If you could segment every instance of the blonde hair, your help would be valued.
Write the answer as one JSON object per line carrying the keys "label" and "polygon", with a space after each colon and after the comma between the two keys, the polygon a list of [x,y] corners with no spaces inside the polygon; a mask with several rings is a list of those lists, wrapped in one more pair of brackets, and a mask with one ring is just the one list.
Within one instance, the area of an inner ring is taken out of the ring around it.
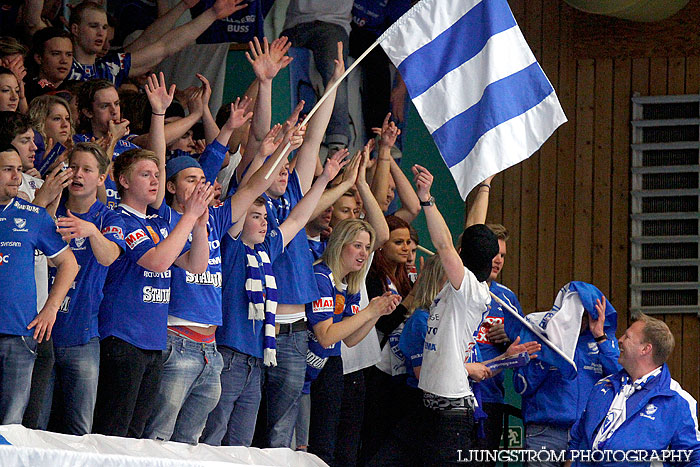
{"label": "blonde hair", "polygon": [[68,113],[71,122],[70,129],[70,139],[73,135],[73,118],[69,104],[64,98],[54,95],[46,94],[37,97],[32,100],[29,109],[28,114],[30,118],[32,126],[37,132],[39,132],[46,143],[47,137],[45,131],[45,122],[51,112],[52,107],[55,105],[62,105]]}
{"label": "blonde hair", "polygon": [[489,229],[496,235],[497,239],[504,240],[502,241],[507,242],[509,238],[509,232],[506,227],[501,224],[486,224]]}
{"label": "blonde hair", "polygon": [[125,188],[120,182],[120,178],[123,174],[127,178],[129,178],[135,164],[142,160],[149,160],[153,162],[160,168],[160,161],[154,152],[143,149],[132,149],[127,151],[126,151],[114,160],[113,169],[114,178],[120,197],[123,197]]}
{"label": "blonde hair", "polygon": [[421,271],[416,284],[414,298],[410,311],[412,312],[419,308],[424,309],[428,309],[432,304],[435,298],[442,288],[444,284],[445,272],[440,256],[437,254],[430,257],[425,263]]}
{"label": "blonde hair", "polygon": [[643,313],[632,314],[631,322],[635,322],[640,321],[644,323],[643,335],[644,343],[650,343],[652,346],[652,356],[653,360],[656,365],[661,365],[666,362],[673,350],[675,345],[675,340],[673,335],[666,323]]}
{"label": "blonde hair", "polygon": [[363,220],[357,219],[346,219],[338,223],[333,230],[328,242],[327,246],[317,263],[323,261],[331,270],[336,280],[340,280],[344,279],[347,284],[347,293],[352,294],[358,293],[369,266],[369,258],[364,263],[361,269],[358,271],[351,272],[343,278],[340,277],[340,272],[342,268],[342,251],[345,246],[353,242],[360,232],[368,232],[370,239],[370,251],[373,251],[376,235],[374,230],[370,224]]}
{"label": "blonde hair", "polygon": [[105,174],[110,164],[110,159],[105,153],[102,147],[95,143],[91,142],[78,142],[68,152],[66,157],[69,162],[71,162],[76,153],[81,152],[89,153],[93,155],[98,165],[98,170],[100,175]]}

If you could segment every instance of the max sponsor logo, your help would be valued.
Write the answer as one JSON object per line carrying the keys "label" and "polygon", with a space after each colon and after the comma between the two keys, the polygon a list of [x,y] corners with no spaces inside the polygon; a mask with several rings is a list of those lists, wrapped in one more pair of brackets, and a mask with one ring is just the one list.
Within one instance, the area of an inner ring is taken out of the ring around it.
{"label": "max sponsor logo", "polygon": [[334,312],[334,305],[332,297],[322,297],[317,300],[313,302],[312,307],[314,313],[321,313]]}
{"label": "max sponsor logo", "polygon": [[137,229],[125,237],[125,241],[129,248],[133,250],[137,246],[142,243],[148,240],[148,236],[143,229]]}
{"label": "max sponsor logo", "polygon": [[124,238],[123,234],[123,230],[120,227],[116,226],[109,226],[102,229],[101,233],[105,235],[110,234],[114,234],[118,239],[122,239]]}

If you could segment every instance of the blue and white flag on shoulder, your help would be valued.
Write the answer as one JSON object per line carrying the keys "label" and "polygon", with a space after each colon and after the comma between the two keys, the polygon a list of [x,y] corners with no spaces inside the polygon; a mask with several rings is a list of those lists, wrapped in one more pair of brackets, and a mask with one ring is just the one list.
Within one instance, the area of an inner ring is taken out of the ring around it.
{"label": "blue and white flag on shoulder", "polygon": [[566,119],[553,88],[528,46],[505,0],[421,0],[386,31],[379,39],[381,45],[402,76],[412,100],[452,174],[463,198],[481,181],[531,156]]}

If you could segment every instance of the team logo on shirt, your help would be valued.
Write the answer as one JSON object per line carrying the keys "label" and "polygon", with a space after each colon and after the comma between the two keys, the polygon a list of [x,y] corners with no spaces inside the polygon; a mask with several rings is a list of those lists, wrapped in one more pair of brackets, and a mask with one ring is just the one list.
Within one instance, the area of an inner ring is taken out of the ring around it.
{"label": "team logo on shirt", "polygon": [[342,314],[345,306],[345,297],[341,294],[336,294],[336,296],[334,314],[338,315]]}
{"label": "team logo on shirt", "polygon": [[165,239],[168,235],[168,230],[165,228],[160,228],[160,232],[163,239]]}
{"label": "team logo on shirt", "polygon": [[85,242],[86,238],[82,237],[78,237],[74,239],[76,246],[78,249],[82,249]]}
{"label": "team logo on shirt", "polygon": [[25,228],[26,226],[26,219],[22,218],[14,218],[14,222],[17,228],[13,228],[13,231],[18,232],[26,232],[29,230]]}
{"label": "team logo on shirt", "polygon": [[141,229],[137,229],[125,237],[125,241],[129,248],[133,250],[136,246],[148,240],[148,237],[145,232]]}
{"label": "team logo on shirt", "polygon": [[104,228],[101,232],[101,233],[105,235],[108,234],[113,234],[119,239],[123,239],[123,232],[121,228],[116,226],[109,226]]}
{"label": "team logo on shirt", "polygon": [[150,226],[146,226],[146,228],[154,243],[157,244],[160,240],[160,238],[153,228]]}
{"label": "team logo on shirt", "polygon": [[3,264],[9,264],[10,257],[9,254],[4,254],[0,253],[0,265]]}

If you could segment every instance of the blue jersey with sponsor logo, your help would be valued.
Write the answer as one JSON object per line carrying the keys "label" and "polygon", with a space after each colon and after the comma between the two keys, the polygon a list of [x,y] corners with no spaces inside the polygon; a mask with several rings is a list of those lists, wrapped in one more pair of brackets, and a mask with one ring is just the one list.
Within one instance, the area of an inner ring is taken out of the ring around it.
{"label": "blue jersey with sponsor logo", "polygon": [[[99,309],[103,296],[103,288],[109,267],[100,264],[94,256],[89,238],[75,238],[70,241],[70,246],[80,267],[78,274],[72,286],[58,311],[52,334],[54,345],[61,347],[67,347],[85,344],[92,338],[98,336],[98,317]],[[88,212],[83,214],[72,213],[77,217],[95,225],[102,234],[109,240],[117,244],[121,249],[125,250],[122,220],[119,215],[97,200],[90,208]],[[57,217],[67,216],[65,204],[61,203],[57,209]],[[55,280],[56,268],[49,268],[49,283],[50,288]]]}
{"label": "blue jersey with sponsor logo", "polygon": [[0,334],[31,336],[35,330],[28,330],[27,326],[37,316],[36,307],[36,285],[34,273],[35,263],[35,249],[41,250],[48,258],[53,258],[69,247],[57,232],[54,221],[44,208],[29,203],[19,198],[15,198],[0,208],[0,285]]}
{"label": "blue jersey with sponsor logo", "polygon": [[346,284],[336,282],[330,269],[325,263],[321,262],[313,267],[316,282],[321,296],[316,300],[306,305],[306,311],[309,341],[308,343],[307,362],[304,389],[307,394],[312,381],[316,379],[322,370],[329,356],[341,356],[341,344],[337,342],[326,349],[318,342],[313,331],[313,326],[328,319],[332,319],[334,324],[340,322],[344,317],[353,315],[359,312],[360,293],[347,294]]}
{"label": "blue jersey with sponsor logo", "polygon": [[[249,301],[245,286],[247,274],[246,269],[247,256],[245,246],[239,236],[236,240],[226,233],[222,239],[223,285],[223,325],[216,329],[216,340],[218,344],[227,346],[247,355],[263,358],[263,320],[248,320],[248,307]],[[273,229],[265,238],[264,242],[256,245],[256,250],[264,250],[272,263],[284,252],[284,242],[283,237],[279,229]]]}
{"label": "blue jersey with sponsor logo", "polygon": [[[504,324],[505,331],[512,342],[517,336],[517,332],[513,330],[512,322],[516,319],[494,299],[488,306],[488,312],[481,324],[476,339],[477,345],[480,356],[480,361],[486,361],[499,356],[506,350],[507,346],[495,344],[488,340],[488,326],[496,324]],[[504,371],[495,376],[480,382],[481,393],[483,402],[504,403]],[[490,291],[517,310],[519,314],[523,316],[521,306],[515,294],[510,289],[493,280],[490,285]]]}
{"label": "blue jersey with sponsor logo", "polygon": [[399,341],[399,348],[405,358],[405,364],[408,376],[406,382],[410,387],[418,388],[418,380],[415,375],[414,368],[422,366],[423,351],[428,325],[429,312],[425,309],[420,308],[415,310],[405,323]]}
{"label": "blue jersey with sponsor logo", "polygon": [[[144,215],[121,203],[115,211],[120,215],[123,226],[125,248],[124,253],[110,266],[104,288],[104,295],[99,314],[99,334],[101,339],[111,336],[119,338],[139,348],[147,350],[164,350],[166,346],[168,303],[170,299],[171,270],[157,273],[146,269],[137,264],[138,260],[167,236],[170,231],[168,222],[154,212]],[[182,253],[187,251],[187,245]]]}
{"label": "blue jersey with sponsor logo", "polygon": [[111,51],[101,58],[96,58],[94,65],[81,64],[73,57],[72,65],[66,80],[88,81],[90,80],[103,79],[111,81],[117,89],[129,75],[129,71],[131,66],[131,53]]}
{"label": "blue jersey with sponsor logo", "polygon": [[[171,267],[172,274],[171,297],[168,314],[201,324],[222,325],[221,307],[222,303],[222,261],[220,248],[221,238],[232,225],[231,214],[231,199],[223,203],[209,208],[209,219],[207,223],[209,251],[209,263],[206,271],[201,274],[193,274],[175,265]],[[163,202],[159,214],[167,220],[172,230],[180,219],[182,215]],[[190,246],[189,238],[186,245]]]}
{"label": "blue jersey with sponsor logo", "polygon": [[[278,303],[285,304],[307,304],[316,300],[319,296],[313,272],[313,258],[309,250],[309,244],[307,240],[305,230],[301,229],[287,245],[284,252],[273,264],[273,269],[276,277],[295,279],[278,283]],[[289,180],[286,192],[280,199],[271,199],[266,195],[262,195],[267,199],[268,229],[268,235],[286,220],[290,212],[303,196],[298,175],[294,170],[289,176]]]}
{"label": "blue jersey with sponsor logo", "polygon": [[[105,181],[105,187],[107,198],[107,207],[114,210],[120,202],[120,197],[118,193],[116,183],[109,174]],[[137,135],[128,135],[116,142],[112,159],[113,161],[115,159],[124,152],[131,149],[139,149],[140,147],[134,144],[129,140]],[[74,142],[90,142],[94,135],[89,133],[87,134],[78,134],[73,137]]]}

